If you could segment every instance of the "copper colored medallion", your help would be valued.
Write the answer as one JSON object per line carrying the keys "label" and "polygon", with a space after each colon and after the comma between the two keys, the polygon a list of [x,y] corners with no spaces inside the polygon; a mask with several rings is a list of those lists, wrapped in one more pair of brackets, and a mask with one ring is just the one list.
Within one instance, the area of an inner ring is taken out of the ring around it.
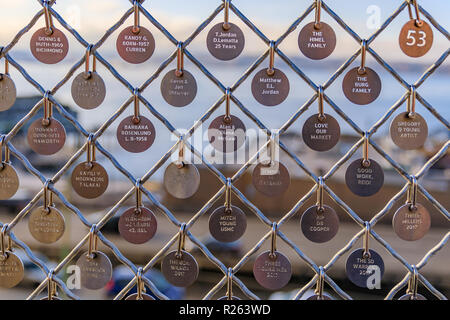
{"label": "copper colored medallion", "polygon": [[217,240],[223,242],[232,242],[237,240],[242,237],[245,232],[247,225],[246,216],[243,211],[239,208],[235,206],[231,206],[231,210],[227,210],[226,206],[221,206],[215,210],[210,216],[209,221],[209,229],[212,236]]}
{"label": "copper colored medallion", "polygon": [[81,285],[85,288],[92,290],[96,290],[101,289],[110,281],[112,274],[112,266],[111,262],[107,256],[103,253],[99,251],[93,252],[94,257],[89,257],[89,254],[87,252],[81,255],[76,264],[80,269]]}
{"label": "copper colored medallion", "polygon": [[135,293],[130,295],[124,300],[155,300],[152,296],[144,293],[142,293],[140,299],[137,293]]}
{"label": "copper colored medallion", "polygon": [[413,117],[410,117],[408,112],[403,112],[394,118],[391,123],[390,130],[390,134],[393,141],[399,148],[406,150],[411,150],[421,148],[424,144],[427,138],[428,134],[428,128],[427,124],[425,120],[422,116],[415,112]]}
{"label": "copper colored medallion", "polygon": [[0,74],[0,111],[5,111],[11,108],[14,104],[16,100],[16,88],[14,83],[10,76],[6,74]]}
{"label": "copper colored medallion", "polygon": [[68,52],[69,48],[68,40],[64,34],[58,28],[52,27],[53,31],[51,35],[47,35],[46,32],[47,29],[44,27],[36,31],[31,38],[30,42],[30,46],[31,52],[36,59],[43,63],[50,64],[54,64],[59,62],[63,60],[66,56]]}
{"label": "copper colored medallion", "polygon": [[98,107],[104,100],[106,95],[106,91],[105,84],[103,80],[98,74],[97,72],[92,72],[83,72],[77,75],[77,76],[72,83],[71,92],[73,99],[77,105],[84,109],[93,109]]}
{"label": "copper colored medallion", "polygon": [[[351,253],[347,260],[346,265],[346,272],[347,276],[351,282],[359,287],[365,288],[369,288],[369,285],[374,285],[376,284],[372,281],[376,281],[376,274],[378,269],[379,275],[379,282],[384,274],[384,263],[380,255],[375,251],[369,248],[370,257],[363,257],[364,249],[357,249]],[[373,275],[375,277],[370,277]]]}
{"label": "copper colored medallion", "polygon": [[324,205],[322,210],[320,210],[319,206],[315,205],[307,209],[303,214],[301,218],[301,228],[303,233],[306,238],[313,242],[320,243],[326,242],[332,239],[337,234],[339,227],[339,219],[334,209],[328,206]]}
{"label": "copper colored medallion", "polygon": [[334,30],[327,24],[323,22],[320,22],[318,28],[315,27],[315,22],[311,22],[303,27],[299,34],[298,40],[298,44],[301,51],[305,56],[311,59],[318,60],[323,59],[327,57],[334,51],[336,44],[336,36]]}
{"label": "copper colored medallion", "polygon": [[419,294],[404,294],[406,295],[402,295],[398,300],[427,300],[423,295]]}
{"label": "copper colored medallion", "polygon": [[411,57],[420,57],[426,54],[430,49],[432,45],[433,41],[433,32],[431,28],[428,23],[421,19],[422,24],[420,27],[416,25],[416,20],[409,20],[402,28],[399,37],[399,44],[402,51],[407,55]]}
{"label": "copper colored medallion", "polygon": [[238,149],[245,143],[246,135],[246,128],[243,122],[236,116],[230,115],[229,119],[225,119],[225,115],[221,115],[213,120],[210,125],[208,129],[208,135],[209,141],[214,148],[215,149],[221,152],[227,153],[228,152],[234,152]]}
{"label": "copper colored medallion", "polygon": [[414,241],[423,238],[428,231],[430,227],[431,223],[430,215],[426,208],[423,205],[416,203],[414,207],[411,203],[407,203],[399,208],[394,214],[392,222],[395,233],[402,239],[408,241]]}
{"label": "copper colored medallion", "polygon": [[17,192],[19,185],[19,179],[16,171],[13,166],[7,163],[2,163],[0,166],[0,200],[5,200],[11,198]]}
{"label": "copper colored medallion", "polygon": [[72,186],[76,193],[85,198],[90,199],[96,198],[102,195],[106,191],[109,182],[108,175],[105,169],[97,162],[94,161],[90,162],[83,162],[77,165],[73,170],[71,178]]}
{"label": "copper colored medallion", "polygon": [[175,69],[170,71],[166,74],[162,80],[161,85],[161,92],[163,97],[167,103],[173,106],[178,107],[183,107],[191,103],[194,99],[196,95],[197,91],[197,84],[195,79],[191,73],[185,70],[183,70],[182,76],[177,77],[175,73],[176,71]]}
{"label": "copper colored medallion", "polygon": [[28,222],[28,226],[30,233],[37,241],[48,244],[53,243],[57,241],[61,238],[64,233],[65,229],[65,221],[63,216],[59,210],[54,207],[50,206],[47,209],[43,207],[39,207],[32,211],[29,218]]}
{"label": "copper colored medallion", "polygon": [[157,229],[157,221],[154,215],[148,208],[144,207],[136,208],[137,207],[132,207],[123,212],[123,213],[120,217],[118,224],[118,228],[121,235],[124,239],[131,243],[137,244],[141,244],[146,242],[152,238],[155,234]]}
{"label": "copper colored medallion", "polygon": [[347,169],[345,176],[346,185],[354,194],[365,197],[374,195],[380,190],[383,185],[384,181],[384,175],[383,171],[381,167],[375,160],[369,159],[370,163],[366,168],[363,164],[363,158],[358,159],[351,163]]}
{"label": "copper colored medallion", "polygon": [[288,171],[286,167],[281,163],[277,161],[272,161],[271,165],[264,163],[258,163],[253,170],[252,179],[253,186],[260,192],[267,196],[274,197],[279,196],[285,192],[288,188],[290,184],[290,176]]}
{"label": "copper colored medallion", "polygon": [[149,30],[144,27],[140,26],[137,33],[133,32],[133,26],[129,26],[122,31],[119,35],[116,42],[116,47],[118,52],[122,59],[130,63],[137,64],[142,63],[149,59],[152,55],[155,49],[155,41],[153,36]]}
{"label": "copper colored medallion", "polygon": [[360,67],[357,67],[352,69],[346,74],[342,83],[343,92],[347,98],[352,102],[359,105],[364,105],[369,104],[376,100],[379,95],[381,91],[381,81],[379,77],[375,71],[370,68],[366,67],[364,73],[360,74],[358,71]]}
{"label": "copper colored medallion", "polygon": [[154,142],[156,132],[155,128],[150,120],[142,115],[141,114],[137,120],[134,116],[127,117],[121,121],[117,128],[117,139],[122,148],[128,151],[128,152],[139,153],[144,151],[151,147]]}
{"label": "copper colored medallion", "polygon": [[198,189],[200,184],[200,175],[195,165],[186,163],[179,169],[175,163],[171,163],[166,169],[164,175],[164,184],[166,191],[174,197],[181,199],[185,199],[193,196]]}
{"label": "copper colored medallion", "polygon": [[66,138],[66,133],[64,128],[62,124],[57,120],[53,118],[49,118],[49,125],[43,125],[43,119],[39,118],[34,121],[28,128],[27,140],[30,147],[33,151],[39,154],[44,155],[50,155],[54,154],[63,148]]}
{"label": "copper colored medallion", "polygon": [[274,74],[270,76],[267,73],[267,69],[263,69],[257,72],[254,77],[252,81],[251,87],[253,96],[257,101],[263,105],[268,106],[274,106],[282,103],[287,97],[289,93],[290,88],[289,81],[285,74],[281,70],[274,68]]}
{"label": "copper colored medallion", "polygon": [[210,53],[216,58],[220,60],[231,60],[239,56],[244,48],[245,42],[244,34],[239,27],[232,23],[227,24],[231,27],[227,30],[223,29],[224,22],[219,23],[212,27],[207,36],[206,41],[207,47]]}
{"label": "copper colored medallion", "polygon": [[22,280],[24,276],[24,266],[20,258],[10,251],[6,251],[4,256],[0,254],[0,287],[5,288],[10,288],[14,287],[19,284]]}
{"label": "copper colored medallion", "polygon": [[332,298],[328,296],[323,294],[322,296],[316,294],[314,295],[313,295],[307,298],[307,300],[332,300]]}
{"label": "copper colored medallion", "polygon": [[179,256],[176,250],[169,253],[163,260],[161,264],[162,273],[167,281],[173,285],[177,287],[187,287],[194,283],[198,277],[199,269],[197,262],[193,256],[189,253],[183,250],[181,251]]}
{"label": "copper colored medallion", "polygon": [[302,131],[303,140],[307,146],[316,151],[326,151],[331,149],[338,143],[340,136],[340,128],[339,124],[335,118],[328,114],[324,114],[324,118],[320,118],[319,114],[315,114],[308,118],[305,122]]}
{"label": "copper colored medallion", "polygon": [[272,256],[270,251],[267,251],[260,254],[254,262],[253,271],[254,276],[258,283],[263,287],[270,290],[278,290],[282,288],[288,284],[290,280],[292,272],[291,271],[291,264],[289,260],[286,256],[281,253],[277,251],[274,252],[274,256]]}

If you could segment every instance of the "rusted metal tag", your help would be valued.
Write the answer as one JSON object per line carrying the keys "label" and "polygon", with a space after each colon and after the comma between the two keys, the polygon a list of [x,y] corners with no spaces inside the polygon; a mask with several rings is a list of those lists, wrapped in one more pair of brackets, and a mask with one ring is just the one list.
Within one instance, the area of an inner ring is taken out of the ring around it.
{"label": "rusted metal tag", "polygon": [[411,57],[420,57],[424,55],[431,49],[433,41],[433,32],[429,24],[425,21],[421,20],[422,24],[420,27],[416,25],[416,20],[409,20],[402,28],[399,37],[399,44],[402,51],[407,55]]}

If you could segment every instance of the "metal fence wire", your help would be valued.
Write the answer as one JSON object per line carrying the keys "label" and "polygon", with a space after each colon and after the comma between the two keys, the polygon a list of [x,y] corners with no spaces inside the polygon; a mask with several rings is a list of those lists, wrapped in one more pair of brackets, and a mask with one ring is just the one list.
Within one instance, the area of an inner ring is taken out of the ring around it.
{"label": "metal fence wire", "polygon": [[[320,273],[328,286],[342,299],[353,299],[326,274],[364,235],[367,223],[325,184],[334,174],[364,143],[366,135],[371,147],[383,157],[405,180],[403,188],[388,201],[383,208],[368,221],[370,236],[385,248],[387,252],[403,265],[406,273],[403,279],[392,288],[385,298],[391,299],[408,284],[409,279],[416,273],[419,282],[439,299],[447,299],[419,272],[437,252],[446,246],[450,236],[450,231],[414,266],[390,246],[373,228],[406,193],[414,180],[418,180],[418,191],[449,221],[450,216],[447,210],[420,184],[420,180],[435,163],[446,154],[449,144],[449,140],[414,174],[408,172],[370,138],[409,97],[411,88],[417,89],[416,99],[449,130],[450,124],[420,93],[420,86],[443,63],[450,53],[449,48],[412,85],[404,80],[370,45],[391,23],[403,10],[407,10],[411,0],[403,1],[395,12],[367,39],[363,39],[351,28],[322,0],[322,9],[330,16],[359,44],[366,40],[368,53],[406,89],[402,97],[365,133],[326,93],[326,89],[361,55],[361,47],[321,86],[315,83],[279,49],[280,43],[316,8],[317,2],[312,0],[309,6],[289,27],[279,38],[272,41],[231,2],[223,2],[183,41],[178,40],[137,1],[137,6],[141,15],[150,21],[173,45],[175,50],[137,90],[97,50],[125,21],[134,11],[134,1],[130,0],[131,6],[116,23],[94,44],[89,43],[59,15],[53,0],[49,2],[49,12],[80,44],[90,51],[102,65],[130,91],[130,98],[94,133],[89,132],[54,98],[55,94],[86,61],[84,55],[52,89],[44,88],[16,61],[8,53],[41,18],[44,14],[44,8],[39,11],[23,29],[19,31],[12,41],[1,49],[0,56],[6,58],[43,97],[3,138],[12,153],[24,166],[56,195],[64,206],[85,225],[86,235],[57,266],[51,269],[38,258],[28,246],[14,235],[14,228],[36,205],[44,195],[43,189],[7,224],[0,224],[4,233],[8,235],[14,244],[24,250],[26,254],[45,274],[46,278],[27,298],[34,299],[53,281],[69,298],[79,299],[57,275],[66,266],[81,252],[89,240],[90,230],[96,232],[99,240],[112,251],[119,261],[130,269],[136,275],[114,299],[123,299],[138,281],[138,276],[153,268],[178,240],[178,232],[165,245],[141,270],[121,253],[118,248],[102,234],[102,228],[128,199],[134,196],[137,179],[141,181],[140,190],[178,229],[185,223],[179,220],[143,185],[178,149],[178,145],[182,142],[223,184],[220,190],[210,199],[185,224],[185,235],[223,274],[222,279],[203,298],[211,300],[227,283],[228,267],[212,254],[204,244],[190,232],[191,228],[225,192],[227,178],[203,157],[187,140],[193,133],[225,100],[228,89],[232,100],[239,109],[261,129],[265,130],[269,138],[273,134],[282,135],[318,98],[320,87],[323,88],[323,96],[328,105],[362,138],[320,178],[304,165],[301,159],[282,142],[277,140],[279,147],[316,183],[276,224],[280,227],[296,214],[306,201],[315,194],[320,180],[324,181],[324,190],[336,204],[341,207],[362,229],[324,265],[320,266],[303,253],[301,249],[277,227],[276,232],[278,238],[292,248],[296,253],[315,273],[314,277],[299,290],[293,299],[300,299],[306,291],[316,285]],[[183,135],[152,105],[141,94],[177,56],[177,45],[182,47],[185,56],[213,83],[223,92],[223,96]],[[279,130],[270,130],[250,110],[245,107],[233,93],[269,55],[271,43],[277,56],[285,62],[315,92]],[[244,73],[229,89],[216,78],[189,50],[189,45],[210,22],[224,10],[225,5],[267,45],[267,49]],[[144,176],[136,178],[121,165],[112,154],[96,141],[134,100],[135,92],[143,105],[179,139]],[[79,209],[69,202],[64,195],[54,186],[85,152],[89,136],[95,145],[96,149],[109,160],[130,182],[130,190],[95,224],[90,223]],[[78,132],[86,138],[86,142],[53,177],[49,178],[36,169],[24,155],[16,149],[10,141],[44,104],[44,97],[48,99],[62,116],[72,123]],[[260,299],[235,275],[241,268],[271,236],[273,222],[253,204],[234,186],[258,156],[267,146],[268,142],[231,177],[231,190],[267,227],[267,233],[231,269],[233,283],[250,299]],[[450,34],[419,4],[420,13],[449,41]],[[143,276],[142,281],[159,299],[167,299],[147,277]],[[37,0],[44,7],[45,1]]]}

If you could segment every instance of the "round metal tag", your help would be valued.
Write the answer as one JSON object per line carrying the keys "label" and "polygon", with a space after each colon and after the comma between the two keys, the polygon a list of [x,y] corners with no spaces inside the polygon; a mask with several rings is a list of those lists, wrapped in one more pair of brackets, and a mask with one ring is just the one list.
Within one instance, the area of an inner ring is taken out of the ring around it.
{"label": "round metal tag", "polygon": [[111,262],[107,256],[103,253],[99,251],[95,251],[93,259],[89,257],[87,252],[81,255],[76,264],[80,269],[80,275],[81,285],[85,288],[92,290],[97,290],[103,288],[110,280],[112,276],[112,266]]}
{"label": "round metal tag", "polygon": [[223,27],[224,23],[222,22],[212,27],[207,36],[206,41],[207,47],[210,53],[216,58],[220,60],[231,60],[235,58],[240,55],[244,48],[245,42],[244,34],[239,27],[232,23],[229,23],[230,28],[226,31]]}
{"label": "round metal tag", "polygon": [[286,167],[281,163],[277,161],[273,161],[270,165],[263,163],[258,163],[255,167],[252,174],[252,182],[255,189],[267,196],[274,197],[279,196],[285,192],[288,188],[290,184],[290,176],[288,171]]}
{"label": "round metal tag", "polygon": [[52,27],[53,32],[50,36],[46,34],[46,28],[44,27],[36,31],[31,38],[30,42],[30,46],[31,52],[36,59],[43,63],[50,64],[54,64],[59,62],[63,60],[66,56],[68,52],[69,48],[68,40],[65,35],[58,28]]}
{"label": "round metal tag", "polygon": [[411,57],[420,57],[426,54],[430,49],[432,45],[433,41],[433,32],[431,28],[427,22],[421,19],[422,25],[418,27],[415,20],[409,20],[402,28],[399,37],[399,44],[402,51],[407,55]]}
{"label": "round metal tag", "polygon": [[193,256],[189,253],[185,251],[181,251],[180,256],[177,256],[177,252],[176,250],[169,253],[163,260],[161,264],[161,269],[165,279],[173,285],[177,287],[187,287],[194,283],[198,277],[199,269],[197,262]]}
{"label": "round metal tag", "polygon": [[200,175],[195,165],[186,163],[179,169],[175,163],[171,163],[166,169],[164,175],[164,184],[166,191],[174,197],[180,199],[185,199],[190,197],[194,195],[198,189],[200,184]]}
{"label": "round metal tag", "polygon": [[267,251],[260,254],[255,261],[253,268],[253,273],[255,278],[260,285],[265,288],[271,290],[278,290],[282,288],[287,285],[290,280],[292,272],[291,271],[291,264],[289,260],[286,256],[279,252],[275,250],[275,256],[271,256],[271,251]]}
{"label": "round metal tag", "polygon": [[384,175],[383,171],[381,167],[375,160],[369,159],[370,163],[368,167],[362,166],[363,159],[361,158],[352,162],[347,169],[345,176],[346,185],[356,195],[365,197],[373,195],[379,191],[383,185],[384,181]]}
{"label": "round metal tag", "polygon": [[31,149],[35,152],[42,155],[50,155],[54,154],[63,148],[66,138],[66,133],[63,125],[57,120],[51,117],[49,125],[45,126],[42,123],[42,118],[37,119],[29,126],[27,136],[28,143]]}
{"label": "round metal tag", "polygon": [[390,130],[390,134],[393,141],[399,148],[406,150],[410,150],[417,149],[423,146],[427,138],[428,134],[428,128],[427,124],[425,120],[422,116],[417,113],[415,113],[413,117],[409,117],[407,112],[403,112],[394,118],[391,123]]}
{"label": "round metal tag", "polygon": [[339,219],[334,209],[326,205],[323,205],[323,211],[319,210],[319,206],[315,205],[307,209],[303,214],[301,218],[301,228],[303,233],[306,238],[313,242],[319,243],[323,243],[328,241],[332,239],[337,234],[339,227]]}
{"label": "round metal tag", "polygon": [[123,212],[119,219],[118,226],[119,231],[122,237],[126,240],[131,243],[137,244],[141,244],[146,242],[152,238],[155,234],[157,229],[157,221],[153,213],[149,209],[145,207],[140,207],[138,210],[136,207],[132,207]]}
{"label": "round metal tag", "polygon": [[323,294],[324,295],[320,296],[316,294],[311,296],[310,297],[306,299],[309,300],[332,300],[332,298],[328,296]]}
{"label": "round metal tag", "polygon": [[370,68],[365,67],[365,71],[362,75],[358,73],[359,67],[355,67],[348,72],[345,76],[342,85],[343,91],[348,100],[356,104],[360,105],[364,105],[369,104],[376,100],[379,95],[381,91],[381,81],[379,77],[375,71]]}
{"label": "round metal tag", "polygon": [[195,79],[191,73],[186,70],[183,70],[182,76],[178,77],[175,74],[176,70],[174,69],[166,74],[162,80],[161,85],[161,92],[163,97],[167,103],[173,106],[178,107],[183,107],[191,103],[194,99],[196,95],[197,91],[197,84]]}
{"label": "round metal tag", "polygon": [[87,162],[83,162],[77,165],[73,170],[71,178],[72,186],[76,193],[85,198],[90,199],[96,198],[102,195],[106,191],[109,182],[108,175],[105,169],[98,162],[92,161],[91,163]]}
{"label": "round metal tag", "polygon": [[423,295],[419,294],[414,295],[412,294],[404,294],[406,295],[402,295],[398,300],[427,300]]}
{"label": "round metal tag", "polygon": [[19,179],[16,171],[13,166],[7,163],[2,163],[0,166],[0,200],[5,200],[11,198],[17,191],[19,187]]}
{"label": "round metal tag", "polygon": [[156,300],[153,297],[147,294],[143,293],[141,293],[141,299],[139,299],[139,297],[137,293],[135,293],[130,295],[124,300]]}
{"label": "round metal tag", "polygon": [[370,254],[369,258],[363,258],[364,249],[357,249],[351,253],[347,260],[346,265],[346,272],[347,276],[351,282],[359,287],[366,288],[372,288],[377,284],[373,281],[380,281],[384,273],[384,263],[380,255],[376,251],[369,249]]}
{"label": "round metal tag", "polygon": [[411,203],[407,203],[399,208],[394,214],[392,222],[395,233],[402,239],[408,241],[414,241],[423,238],[428,231],[430,227],[431,223],[430,215],[426,208],[422,205],[417,203],[415,204],[415,208],[413,208]]}
{"label": "round metal tag", "polygon": [[227,153],[228,152],[234,152],[238,149],[245,143],[246,137],[246,128],[243,122],[236,116],[230,115],[230,120],[227,122],[225,118],[225,115],[221,115],[213,120],[210,125],[208,129],[208,135],[209,141],[214,148],[215,149],[221,152]]}
{"label": "round metal tag", "polygon": [[305,122],[302,131],[303,140],[308,147],[316,151],[326,151],[331,149],[338,143],[340,136],[340,128],[339,124],[335,118],[328,114],[324,114],[324,119],[320,119],[319,114],[315,114],[308,118]]}
{"label": "round metal tag", "polygon": [[71,92],[73,99],[77,105],[84,109],[92,109],[96,108],[101,105],[104,100],[106,95],[106,91],[105,84],[103,80],[97,72],[87,72],[89,73],[82,72],[74,79],[72,83]]}
{"label": "round metal tag", "polygon": [[130,152],[135,153],[139,153],[144,151],[151,147],[154,142],[156,133],[155,127],[149,119],[141,115],[139,117],[138,123],[134,123],[135,116],[130,116],[126,118],[121,121],[117,128],[117,139],[122,148]]}
{"label": "round metal tag", "polygon": [[311,22],[304,26],[302,30],[300,31],[298,39],[298,44],[301,51],[305,56],[311,59],[318,60],[323,59],[327,57],[334,51],[336,44],[336,36],[334,30],[327,24],[321,21],[318,28],[315,27],[315,22]]}
{"label": "round metal tag", "polygon": [[16,100],[16,88],[14,83],[10,76],[7,74],[0,74],[0,111],[5,111],[11,108],[14,104]]}
{"label": "round metal tag", "polygon": [[287,97],[289,93],[290,88],[289,81],[285,74],[281,70],[274,68],[274,74],[270,76],[267,73],[267,69],[263,69],[257,72],[254,77],[251,85],[252,93],[255,99],[261,104],[267,106],[274,106],[282,103]]}
{"label": "round metal tag", "polygon": [[217,240],[223,242],[232,242],[237,240],[242,237],[245,232],[247,225],[246,216],[243,211],[239,208],[235,206],[231,206],[231,210],[229,212],[225,206],[221,206],[215,210],[210,216],[209,221],[209,229],[212,236]]}
{"label": "round metal tag", "polygon": [[151,57],[154,52],[155,48],[155,41],[153,36],[149,30],[144,27],[139,26],[139,31],[136,33],[133,32],[133,26],[129,26],[122,31],[119,35],[116,42],[116,47],[118,52],[122,59],[130,63],[135,64],[143,63]]}
{"label": "round metal tag", "polygon": [[43,207],[39,207],[32,211],[29,218],[28,222],[28,226],[30,233],[37,241],[48,244],[53,243],[57,241],[61,238],[64,233],[65,229],[65,220],[63,216],[59,210],[54,207],[48,206],[48,211]]}
{"label": "round metal tag", "polygon": [[24,276],[24,266],[20,258],[11,252],[5,252],[6,255],[0,255],[0,287],[5,288],[10,288],[14,287],[19,284],[22,280]]}

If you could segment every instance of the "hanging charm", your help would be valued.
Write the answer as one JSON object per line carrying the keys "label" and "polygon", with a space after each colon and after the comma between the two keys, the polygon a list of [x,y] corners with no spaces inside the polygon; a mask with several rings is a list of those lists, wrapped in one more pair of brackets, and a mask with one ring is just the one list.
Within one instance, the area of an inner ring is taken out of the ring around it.
{"label": "hanging charm", "polygon": [[316,151],[327,151],[333,148],[338,142],[340,138],[340,127],[338,122],[335,118],[328,114],[325,114],[323,108],[323,87],[319,85],[318,91],[319,113],[311,116],[305,122],[302,131],[303,140],[308,147]]}
{"label": "hanging charm", "polygon": [[[16,100],[16,96],[17,94],[15,85],[9,74],[9,64],[5,54],[4,58],[5,60],[5,72],[0,74],[0,112],[5,111],[11,108],[14,104]],[[4,49],[0,48],[0,52]]]}
{"label": "hanging charm", "polygon": [[222,297],[221,297],[217,300],[241,300],[241,299],[233,295],[232,284],[233,286],[233,268],[229,267],[227,270],[227,288],[226,295]]}
{"label": "hanging charm", "polygon": [[47,277],[47,289],[48,293],[47,297],[46,297],[39,299],[43,301],[46,300],[50,301],[55,300],[62,300],[62,299],[58,297],[57,286],[57,285],[53,278],[54,274],[54,270],[50,270]]}
{"label": "hanging charm", "polygon": [[247,227],[246,215],[244,213],[240,208],[231,205],[231,178],[227,178],[225,194],[225,205],[214,210],[209,219],[209,229],[212,236],[217,240],[221,242],[232,242],[241,238],[245,232]]}
{"label": "hanging charm", "polygon": [[78,164],[74,169],[72,173],[71,180],[72,186],[76,193],[82,197],[89,199],[97,198],[105,192],[108,186],[109,180],[107,172],[102,165],[96,162],[95,149],[95,142],[93,141],[94,135],[90,134],[86,145],[87,161]]}
{"label": "hanging charm", "polygon": [[197,93],[197,84],[195,79],[191,73],[184,69],[184,58],[183,45],[180,41],[177,46],[177,68],[170,71],[165,75],[161,82],[161,93],[166,102],[171,105],[177,107],[184,107],[191,103],[194,99]]}
{"label": "hanging charm", "polygon": [[[5,200],[10,198],[15,195],[19,187],[19,178],[17,173],[15,169],[11,164],[10,159],[10,152],[6,142],[6,136],[2,135],[0,139],[0,163],[0,200]],[[5,157],[3,160],[3,147],[5,153]]]}
{"label": "hanging charm", "polygon": [[116,42],[116,47],[119,54],[123,60],[133,64],[139,64],[145,62],[153,55],[155,48],[155,41],[151,31],[140,25],[139,10],[139,4],[140,0],[134,0],[133,4],[134,10],[134,24],[124,29],[119,35]]}
{"label": "hanging charm", "polygon": [[365,66],[367,46],[366,40],[362,40],[361,49],[361,65],[350,70],[345,76],[342,83],[343,91],[348,100],[359,105],[366,105],[371,103],[377,99],[381,91],[381,81],[377,73],[372,69]]}
{"label": "hanging charm", "polygon": [[128,152],[137,153],[143,152],[150,148],[154,142],[156,134],[155,128],[151,121],[146,117],[140,114],[139,107],[139,88],[134,88],[134,114],[123,119],[118,126],[116,134],[120,146]]}
{"label": "hanging charm", "polygon": [[0,239],[0,287],[9,289],[16,286],[23,280],[24,276],[24,267],[23,263],[19,257],[12,252],[12,242],[10,237],[8,235],[8,241],[5,239],[7,235],[6,232],[9,224],[4,224],[1,230]]}
{"label": "hanging charm", "polygon": [[178,249],[171,252],[165,256],[161,264],[161,270],[166,280],[176,287],[187,287],[193,284],[198,277],[199,269],[197,262],[193,256],[184,249],[186,228],[186,224],[184,223],[180,226]]}
{"label": "hanging charm", "polygon": [[49,101],[49,90],[44,95],[43,101],[44,107],[44,118],[38,119],[31,123],[28,129],[27,138],[28,143],[31,149],[35,152],[42,155],[53,155],[62,149],[65,143],[66,137],[66,133],[62,124],[52,116],[53,114],[52,102]]}
{"label": "hanging charm", "polygon": [[320,21],[321,8],[322,4],[322,0],[316,0],[315,21],[307,24],[301,30],[298,37],[298,45],[302,53],[307,57],[314,60],[320,60],[326,58],[334,51],[336,44],[336,36],[334,30],[326,23]]}
{"label": "hanging charm", "polygon": [[307,300],[332,300],[332,298],[327,295],[325,295],[323,294],[324,282],[324,270],[323,266],[320,266],[319,269],[318,278],[315,291],[315,294],[309,297]]}
{"label": "hanging charm", "polygon": [[[85,65],[85,71],[76,76],[72,83],[71,92],[73,99],[77,105],[84,109],[94,109],[101,105],[105,98],[106,94],[106,90],[104,81],[96,71],[96,60],[95,53],[92,52],[93,48],[93,45],[89,45],[86,50]],[[93,58],[92,71],[90,71],[89,61],[91,54]]]}
{"label": "hanging charm", "polygon": [[145,293],[145,284],[143,280],[142,281],[143,273],[143,268],[139,266],[136,277],[136,281],[137,293],[134,293],[128,296],[125,300],[156,300],[150,295]]}
{"label": "hanging charm", "polygon": [[234,152],[244,144],[246,139],[246,128],[243,122],[237,117],[230,114],[230,88],[227,88],[225,94],[226,110],[225,115],[219,116],[212,121],[208,129],[208,135],[209,141],[215,150],[225,153]]}
{"label": "hanging charm", "polygon": [[368,157],[369,134],[366,131],[364,138],[364,142],[363,157],[352,162],[347,168],[345,176],[345,181],[348,188],[356,195],[366,197],[376,194],[381,188],[384,182],[384,175],[383,170],[379,164],[374,160]]}
{"label": "hanging charm", "polygon": [[274,106],[282,103],[288,96],[290,88],[289,81],[285,74],[281,70],[274,68],[275,42],[271,40],[269,50],[269,68],[258,71],[253,78],[251,86],[253,97],[261,104],[267,106]]}
{"label": "hanging charm", "polygon": [[410,274],[408,282],[408,287],[406,291],[406,294],[401,296],[398,300],[428,300],[422,295],[417,293],[418,285],[419,284],[418,279],[418,275],[417,266],[413,265],[411,266],[413,270]]}
{"label": "hanging charm", "polygon": [[[423,56],[431,49],[433,41],[433,33],[432,29],[428,23],[420,18],[418,4],[418,0],[410,0],[408,3],[408,8],[410,19],[402,28],[399,37],[399,44],[402,51],[407,55],[414,58]],[[411,6],[412,2],[414,3],[414,7],[416,16],[416,20],[413,17]]]}
{"label": "hanging charm", "polygon": [[63,60],[67,55],[69,48],[68,40],[67,39],[63,32],[62,32],[53,25],[52,16],[50,12],[50,0],[44,0],[43,2],[44,14],[46,27],[37,30],[32,36],[30,42],[30,50],[34,57],[41,62],[47,64],[54,64]]}

